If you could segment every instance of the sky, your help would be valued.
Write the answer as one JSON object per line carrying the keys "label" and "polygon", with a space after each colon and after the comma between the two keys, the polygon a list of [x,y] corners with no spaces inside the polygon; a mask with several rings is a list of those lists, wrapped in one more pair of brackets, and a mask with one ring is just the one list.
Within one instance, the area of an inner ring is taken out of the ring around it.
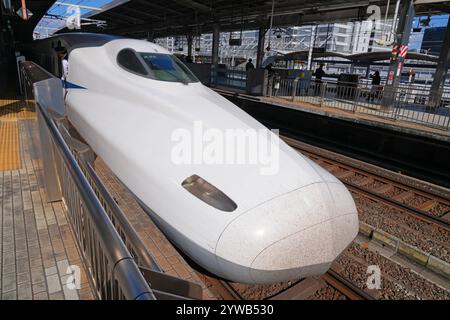
{"label": "sky", "polygon": [[[54,3],[50,8],[47,13],[49,16],[44,16],[42,20],[39,22],[34,31],[36,37],[46,37],[56,31],[65,27],[65,18],[73,14],[69,11],[69,6]],[[125,2],[130,0],[58,0],[57,2],[68,4],[71,4],[96,8],[103,9],[118,5]],[[100,12],[100,10],[94,10],[86,8],[80,8],[80,13],[82,17],[87,17],[91,15],[96,12]],[[59,17],[59,19],[55,17],[50,17],[55,16]]]}
{"label": "sky", "polygon": [[[421,16],[423,17],[415,17],[413,24],[413,28],[421,28],[421,32],[412,32],[410,38],[409,44],[408,45],[410,50],[417,50],[421,49],[422,42],[425,28],[421,26],[419,20],[423,20],[427,18],[426,16]],[[446,15],[441,15],[431,16],[431,21],[430,19],[429,27],[445,27],[447,24],[449,15],[445,14]]]}

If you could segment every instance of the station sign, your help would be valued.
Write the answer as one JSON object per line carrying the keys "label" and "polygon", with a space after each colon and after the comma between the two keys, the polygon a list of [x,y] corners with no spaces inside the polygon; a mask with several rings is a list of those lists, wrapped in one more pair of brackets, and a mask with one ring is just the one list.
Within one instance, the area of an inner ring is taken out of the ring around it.
{"label": "station sign", "polygon": [[392,85],[393,84],[394,76],[394,71],[390,71],[388,75],[387,85],[388,83],[388,85]]}
{"label": "station sign", "polygon": [[234,38],[236,39],[230,38],[229,41],[229,45],[232,46],[241,46],[242,42],[243,41],[239,38]]}

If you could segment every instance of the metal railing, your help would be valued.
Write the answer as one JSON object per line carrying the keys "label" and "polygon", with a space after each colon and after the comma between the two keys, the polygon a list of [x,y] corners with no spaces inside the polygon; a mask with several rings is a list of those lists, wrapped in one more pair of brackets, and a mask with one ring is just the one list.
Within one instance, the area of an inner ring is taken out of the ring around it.
{"label": "metal railing", "polygon": [[154,294],[157,299],[180,299],[201,298],[202,293],[201,287],[190,282],[164,274],[154,258],[149,252],[124,213],[107,189],[96,172],[94,166],[94,162],[95,156],[93,150],[87,145],[72,136],[69,129],[70,125],[66,119],[55,116],[54,118],[60,132],[74,155],[87,179],[104,209],[122,240],[147,281],[152,284],[151,288]]}
{"label": "metal railing", "polygon": [[36,102],[38,115],[46,125],[52,142],[62,194],[66,205],[70,222],[88,270],[99,298],[104,299],[128,299],[149,300],[156,299],[143,275],[112,223],[74,156],[65,141],[56,124],[51,118],[45,108]]}
{"label": "metal railing", "polygon": [[431,107],[431,97],[430,86],[423,86],[401,85],[395,92],[395,99],[396,103],[395,114],[395,118],[398,119],[423,124],[441,129],[450,130],[450,89],[445,86],[440,94],[439,104],[435,107]]}
{"label": "metal railing", "polygon": [[322,81],[294,79],[280,79],[275,77],[268,80],[268,95],[291,101],[298,101],[322,107],[336,108],[347,111],[368,114],[394,120],[401,120],[411,122],[443,130],[450,130],[450,89],[445,87],[442,93],[438,107],[430,107],[430,86],[410,84],[402,84],[395,88],[393,105],[386,109],[382,105],[384,90],[384,85],[374,85],[366,83],[350,83],[335,81]]}
{"label": "metal railing", "polygon": [[60,196],[50,196],[53,200],[62,198],[66,206],[69,220],[89,276],[91,284],[96,291],[98,298],[105,299],[184,299],[201,298],[202,290],[199,285],[164,274],[128,220],[124,213],[101,181],[94,169],[94,152],[88,146],[71,135],[70,125],[65,117],[46,106],[41,105],[40,101],[46,104],[59,99],[50,99],[39,92],[39,86],[43,87],[45,93],[54,92],[61,94],[62,90],[60,81],[52,82],[57,84],[56,88],[49,87],[47,80],[55,78],[33,62],[25,62],[22,66],[23,78],[28,88],[32,86],[39,99],[35,101],[39,125],[41,145],[43,152],[44,180],[49,179],[50,183],[59,185]]}
{"label": "metal railing", "polygon": [[145,267],[157,271],[161,271],[154,258],[145,248],[145,246],[130,223],[122,210],[104,185],[94,168],[95,155],[91,148],[87,145],[81,142],[70,134],[70,126],[65,118],[53,114],[53,118],[59,130],[81,168],[90,185],[92,186],[95,193],[101,204],[122,240],[137,264],[139,266]]}

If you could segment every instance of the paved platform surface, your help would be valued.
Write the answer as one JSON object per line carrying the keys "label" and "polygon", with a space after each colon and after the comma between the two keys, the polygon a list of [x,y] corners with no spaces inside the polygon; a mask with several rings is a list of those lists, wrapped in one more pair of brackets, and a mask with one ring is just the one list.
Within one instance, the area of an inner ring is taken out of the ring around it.
{"label": "paved platform surface", "polygon": [[[16,99],[0,99],[0,257],[0,299],[33,299],[38,300],[55,299],[93,299],[94,295],[86,276],[73,234],[68,223],[64,205],[61,201],[50,203],[46,202],[42,179],[42,171],[39,157],[37,123],[33,105]],[[70,290],[67,286],[67,269],[68,265],[79,265],[81,270],[81,290]]]}

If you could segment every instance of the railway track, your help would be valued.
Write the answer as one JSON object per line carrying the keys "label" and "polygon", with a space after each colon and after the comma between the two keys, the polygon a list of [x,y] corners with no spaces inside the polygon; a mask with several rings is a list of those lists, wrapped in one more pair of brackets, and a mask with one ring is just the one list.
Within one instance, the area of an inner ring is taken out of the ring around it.
{"label": "railway track", "polygon": [[[308,298],[319,294],[319,290],[328,286],[337,291],[340,296],[348,300],[374,300],[375,298],[360,288],[356,286],[333,270],[331,269],[325,274],[318,278],[307,278],[296,281],[278,292],[269,293],[261,299],[265,300],[289,300],[308,299]],[[214,290],[221,299],[226,300],[248,300],[249,298],[246,294],[242,294],[236,287],[240,284],[234,284],[227,281],[208,276],[206,276],[206,281]]]}
{"label": "railway track", "polygon": [[354,285],[354,284],[338,274],[338,273],[331,269],[322,277],[328,284],[341,293],[350,300],[373,300],[376,299],[365,291]]}
{"label": "railway track", "polygon": [[317,148],[288,137],[281,138],[292,147],[300,151],[326,169],[342,181],[351,191],[362,194],[367,197],[375,201],[381,201],[399,209],[419,219],[439,226],[449,230],[450,226],[450,192],[444,188],[427,184],[391,171],[386,170],[323,149]]}
{"label": "railway track", "polygon": [[[417,219],[438,228],[448,230],[450,229],[450,190],[426,183],[353,159],[322,149],[315,147],[287,137],[282,137],[287,143],[325,168],[342,181],[353,194],[359,194],[378,203],[386,204],[405,213],[413,219]],[[331,268],[327,273],[318,278],[308,278],[299,280],[287,286],[282,286],[265,289],[255,288],[266,295],[257,295],[247,294],[253,288],[249,285],[242,290],[242,285],[232,283],[218,279],[208,278],[207,281],[214,289],[222,299],[230,300],[253,299],[275,300],[282,299],[327,299],[331,297],[352,300],[370,300],[377,299],[351,281],[344,277]],[[318,281],[320,284],[317,288]]]}

